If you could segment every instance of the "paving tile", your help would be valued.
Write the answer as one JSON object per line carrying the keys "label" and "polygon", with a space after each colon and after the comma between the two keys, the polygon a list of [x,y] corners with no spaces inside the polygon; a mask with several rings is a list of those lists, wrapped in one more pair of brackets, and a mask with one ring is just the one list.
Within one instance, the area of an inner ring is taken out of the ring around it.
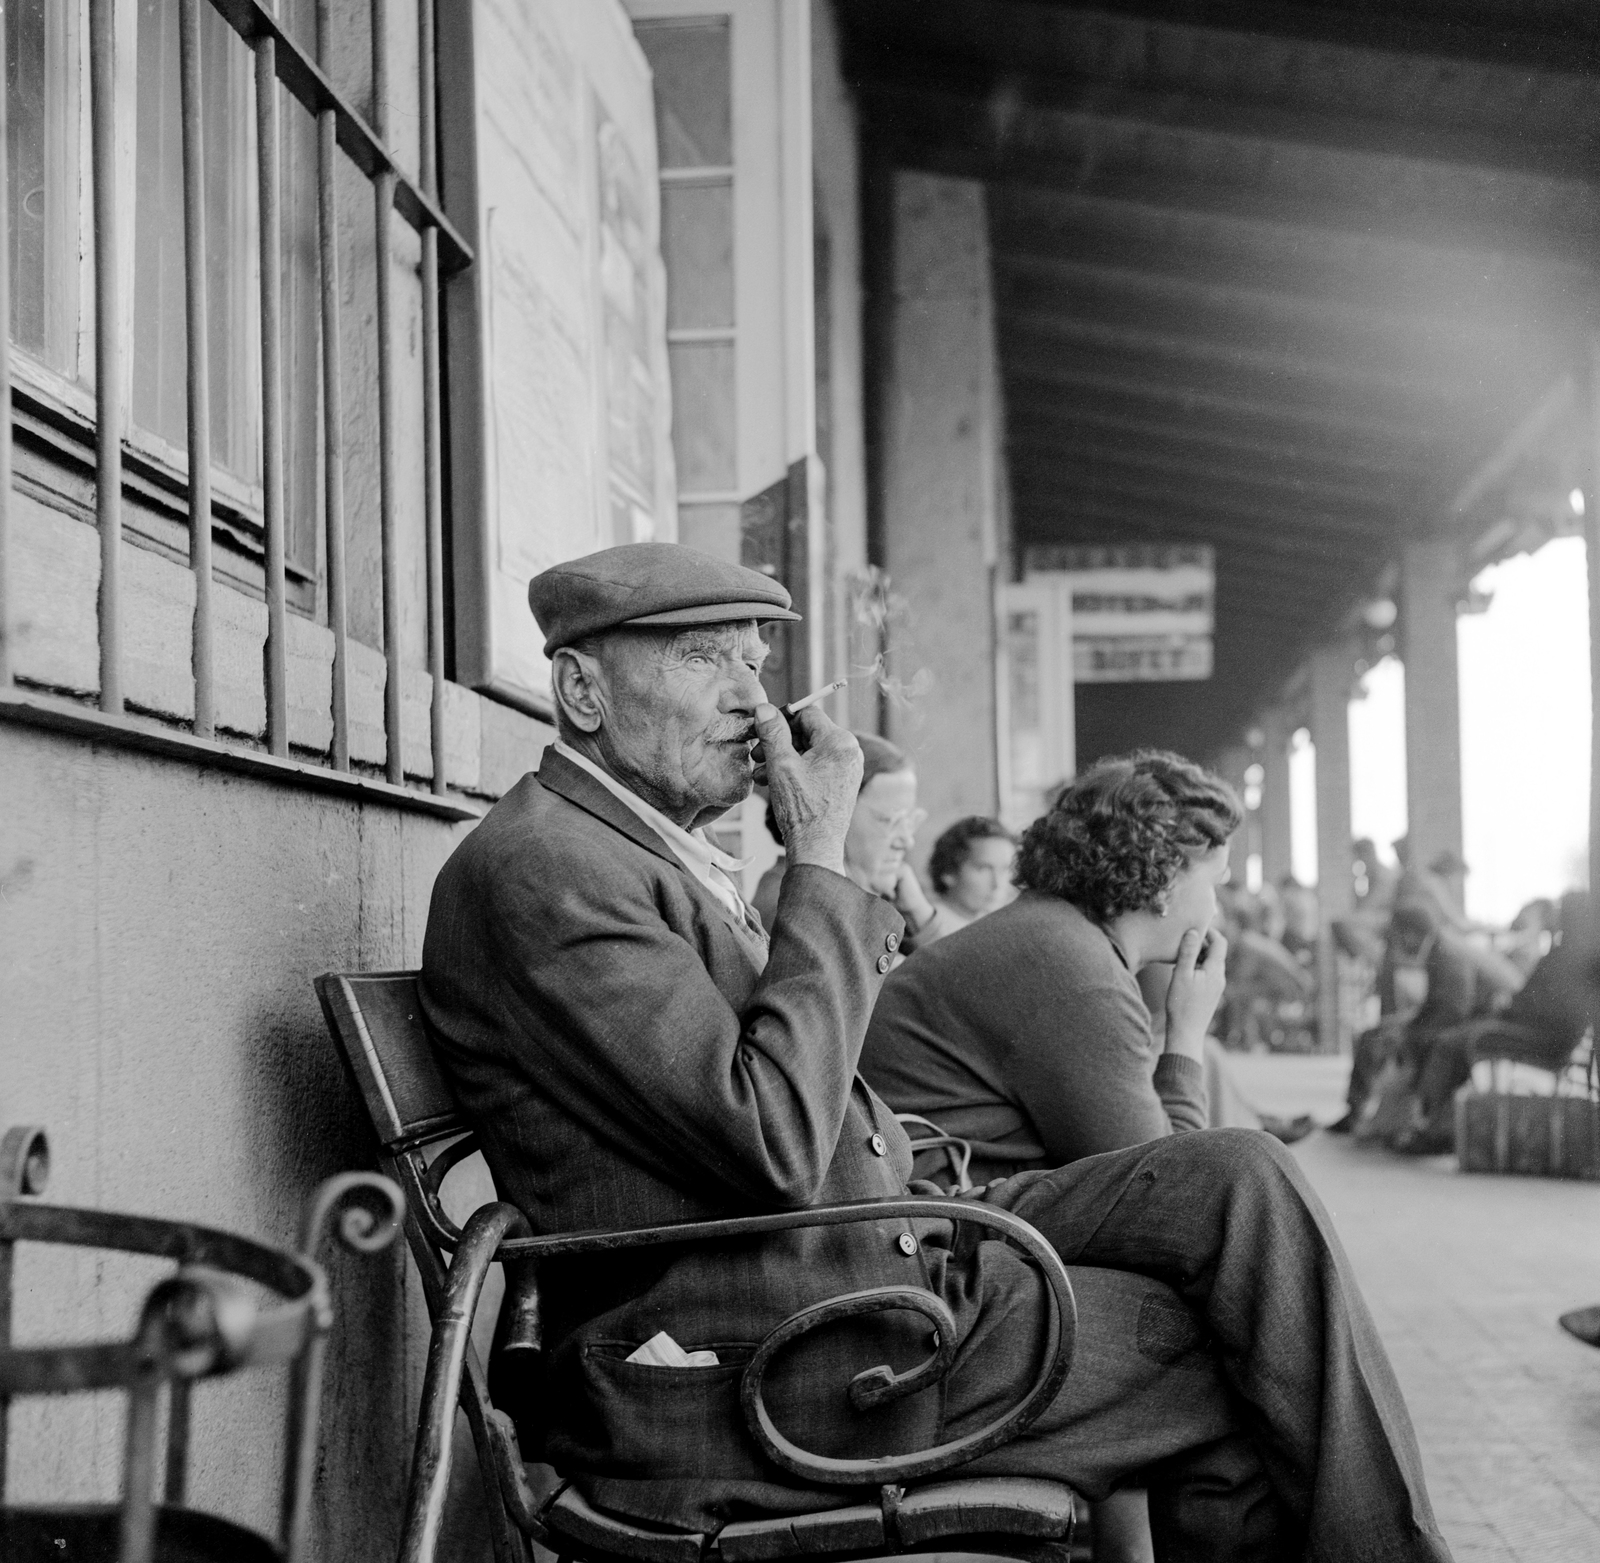
{"label": "paving tile", "polygon": [[[1600,1185],[1459,1174],[1452,1158],[1407,1159],[1320,1133],[1295,1148],[1302,1165],[1333,1216],[1407,1396],[1440,1524],[1458,1563],[1600,1563],[1600,1353],[1567,1338],[1556,1323],[1559,1313],[1600,1297]],[[1342,1112],[1342,1064],[1334,1060],[1268,1057],[1240,1059],[1240,1086],[1257,1105],[1271,1112],[1312,1111],[1325,1122]]]}

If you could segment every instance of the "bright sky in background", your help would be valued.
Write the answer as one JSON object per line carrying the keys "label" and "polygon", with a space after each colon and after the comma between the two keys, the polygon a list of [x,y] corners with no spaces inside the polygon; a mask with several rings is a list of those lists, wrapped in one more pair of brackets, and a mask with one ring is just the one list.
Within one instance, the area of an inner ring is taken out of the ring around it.
{"label": "bright sky in background", "polygon": [[[1589,691],[1586,575],[1583,540],[1567,537],[1482,572],[1474,584],[1494,597],[1487,612],[1458,620],[1465,857],[1471,870],[1466,883],[1467,912],[1476,919],[1503,925],[1530,898],[1558,895],[1586,878],[1589,747]],[[1392,657],[1379,664],[1364,679],[1367,695],[1350,706],[1353,835],[1372,837],[1387,860],[1392,840],[1405,832],[1404,671]],[[1302,812],[1291,759],[1291,802],[1297,826]],[[1308,793],[1304,812],[1315,807]]]}
{"label": "bright sky in background", "polygon": [[[1458,619],[1464,830],[1467,911],[1474,919],[1502,925],[1535,896],[1555,896],[1586,881],[1590,721],[1586,572],[1583,539],[1564,538],[1484,571],[1473,584],[1493,597],[1487,612]],[[1349,710],[1352,836],[1372,838],[1384,860],[1393,861],[1392,842],[1406,832],[1404,667],[1391,656],[1370,670]],[[1294,735],[1290,750],[1291,858],[1295,877],[1309,884],[1316,879],[1315,749],[1304,729]]]}
{"label": "bright sky in background", "polygon": [[1290,745],[1289,765],[1291,838],[1291,873],[1300,884],[1308,886],[1317,884],[1318,866],[1315,790],[1315,748],[1307,729],[1301,728],[1293,734]]}
{"label": "bright sky in background", "polygon": [[1404,670],[1398,659],[1391,656],[1381,661],[1362,678],[1363,697],[1352,700],[1349,709],[1352,839],[1371,838],[1384,862],[1395,862],[1392,843],[1407,832],[1405,751]]}
{"label": "bright sky in background", "polygon": [[1590,723],[1586,571],[1583,539],[1561,537],[1532,555],[1511,559],[1484,572],[1474,584],[1495,594],[1488,612],[1459,619],[1464,830],[1467,912],[1476,918],[1501,924],[1531,898],[1556,895],[1586,880]]}

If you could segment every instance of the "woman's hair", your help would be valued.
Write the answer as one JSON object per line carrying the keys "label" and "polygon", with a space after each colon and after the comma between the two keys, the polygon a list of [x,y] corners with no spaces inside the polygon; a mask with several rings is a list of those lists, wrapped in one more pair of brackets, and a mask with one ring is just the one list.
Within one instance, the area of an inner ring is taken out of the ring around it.
{"label": "woman's hair", "polygon": [[863,752],[864,766],[860,787],[862,791],[878,775],[914,770],[912,762],[902,750],[887,740],[876,735],[857,732],[855,736]]}
{"label": "woman's hair", "polygon": [[1173,752],[1141,749],[1129,755],[1102,759],[1064,790],[1049,811],[1027,828],[1022,839],[1016,874],[1019,885],[1065,898],[1098,922],[1151,908],[1194,858],[1225,844],[1244,818],[1234,790],[1218,776]]}
{"label": "woman's hair", "polygon": [[928,873],[936,892],[942,893],[966,861],[970,848],[976,841],[999,839],[1015,843],[1016,837],[997,820],[982,816],[969,816],[958,821],[945,830],[935,842],[929,858]]}
{"label": "woman's hair", "polygon": [[[863,752],[864,766],[859,790],[863,790],[877,775],[909,771],[915,767],[903,751],[887,740],[872,734],[854,733]],[[769,799],[766,806],[765,819],[766,827],[773,840],[783,845],[783,838],[778,827],[775,811]]]}

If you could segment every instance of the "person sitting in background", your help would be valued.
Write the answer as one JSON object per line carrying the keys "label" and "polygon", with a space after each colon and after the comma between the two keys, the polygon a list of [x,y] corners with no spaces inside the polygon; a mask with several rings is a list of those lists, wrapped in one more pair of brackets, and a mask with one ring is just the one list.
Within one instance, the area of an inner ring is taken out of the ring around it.
{"label": "person sitting in background", "polygon": [[929,858],[928,871],[938,909],[949,917],[952,932],[1003,906],[1015,897],[1013,874],[1017,849],[1016,837],[998,821],[984,816],[967,816],[946,829],[936,841]]}
{"label": "person sitting in background", "polygon": [[[1243,814],[1227,783],[1175,754],[1145,751],[1098,763],[1064,791],[1050,811],[1025,831],[1016,868],[1022,892],[1014,902],[916,955],[888,979],[873,1013],[862,1056],[862,1074],[897,1112],[917,1114],[972,1145],[971,1177],[978,1184],[1024,1167],[1049,1167],[1207,1125],[1202,1059],[1205,1033],[1223,992],[1226,940],[1212,931],[1217,888],[1228,872],[1227,843]],[[1173,962],[1164,1045],[1157,1057],[1137,974],[1154,962]],[[937,1153],[923,1153],[919,1175],[935,1175]]]}
{"label": "person sitting in background", "polygon": [[[873,734],[854,734],[864,756],[863,778],[844,844],[845,873],[858,886],[891,903],[905,921],[906,933],[894,960],[935,941],[960,926],[952,913],[930,901],[908,859],[918,828],[927,816],[917,805],[917,778],[911,761],[899,747]],[[763,876],[751,901],[766,927],[772,927],[787,862],[782,857]],[[768,827],[775,839],[782,840],[769,806]]]}
{"label": "person sitting in background", "polygon": [[1559,930],[1559,913],[1555,902],[1548,898],[1537,898],[1524,904],[1512,920],[1499,945],[1502,954],[1527,977],[1551,949]]}
{"label": "person sitting in background", "polygon": [[1421,1151],[1448,1150],[1453,1146],[1452,1098],[1480,1058],[1506,1058],[1559,1072],[1593,1024],[1596,1010],[1595,970],[1596,934],[1591,899],[1586,893],[1573,892],[1561,898],[1558,941],[1534,969],[1524,985],[1495,1014],[1473,1018],[1447,1029],[1435,1029],[1406,1042],[1416,1073],[1414,1120],[1396,1147]]}
{"label": "person sitting in background", "polygon": [[1419,973],[1425,982],[1425,996],[1407,1020],[1393,1017],[1356,1038],[1347,1099],[1349,1111],[1330,1130],[1337,1133],[1353,1131],[1388,1062],[1416,1065],[1435,1035],[1491,1012],[1517,988],[1516,971],[1504,962],[1505,972],[1487,966],[1458,929],[1447,925],[1430,897],[1400,903],[1391,922],[1386,960],[1393,970],[1397,991],[1406,989],[1408,974]]}

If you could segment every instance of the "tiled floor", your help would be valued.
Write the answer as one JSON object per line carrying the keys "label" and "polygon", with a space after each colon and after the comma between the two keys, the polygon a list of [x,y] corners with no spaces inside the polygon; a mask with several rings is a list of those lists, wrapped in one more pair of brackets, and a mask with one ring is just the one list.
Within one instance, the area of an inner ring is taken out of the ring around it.
{"label": "tiled floor", "polygon": [[[1337,1222],[1412,1407],[1437,1512],[1458,1563],[1600,1563],[1600,1352],[1575,1342],[1555,1325],[1561,1311],[1600,1300],[1600,1184],[1459,1175],[1451,1158],[1408,1160],[1319,1133],[1296,1147],[1301,1160]],[[1326,1121],[1342,1110],[1340,1062],[1313,1058],[1253,1057],[1236,1059],[1245,1093],[1266,1111],[1313,1110]]]}

